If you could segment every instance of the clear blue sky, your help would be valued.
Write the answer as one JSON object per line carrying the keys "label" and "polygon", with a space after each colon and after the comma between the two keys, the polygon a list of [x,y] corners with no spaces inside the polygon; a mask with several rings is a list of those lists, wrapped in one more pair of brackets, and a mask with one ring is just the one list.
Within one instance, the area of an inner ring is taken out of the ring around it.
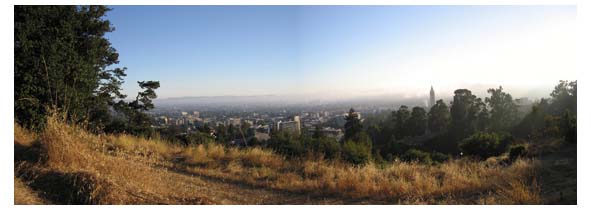
{"label": "clear blue sky", "polygon": [[106,15],[116,30],[106,35],[120,54],[120,66],[129,67],[124,90],[131,95],[135,94],[138,80],[160,80],[162,88],[157,91],[160,97],[279,94],[312,94],[327,93],[336,94],[395,93],[426,94],[429,86],[433,85],[440,91],[450,91],[461,86],[498,85],[521,88],[553,85],[559,78],[576,79],[577,73],[574,68],[575,51],[574,30],[576,7],[572,6],[111,6],[113,10]]}

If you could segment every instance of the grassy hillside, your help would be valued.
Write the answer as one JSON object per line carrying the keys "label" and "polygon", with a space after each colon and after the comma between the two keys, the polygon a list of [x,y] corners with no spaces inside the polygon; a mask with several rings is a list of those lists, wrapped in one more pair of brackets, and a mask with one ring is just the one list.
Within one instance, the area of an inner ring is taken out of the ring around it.
{"label": "grassy hillside", "polygon": [[[15,125],[15,204],[53,203],[58,204],[247,204],[272,203],[329,203],[450,204],[538,204],[545,203],[542,192],[545,187],[539,183],[541,161],[533,159],[520,159],[510,165],[501,164],[495,157],[483,162],[465,159],[451,160],[438,165],[398,162],[382,165],[370,164],[355,166],[337,160],[326,160],[311,154],[307,158],[289,159],[265,149],[255,148],[244,149],[228,148],[214,144],[185,147],[158,140],[148,140],[128,135],[93,135],[78,127],[62,123],[57,116],[49,117],[48,126],[43,132],[36,134]],[[574,198],[576,203],[576,175]]]}

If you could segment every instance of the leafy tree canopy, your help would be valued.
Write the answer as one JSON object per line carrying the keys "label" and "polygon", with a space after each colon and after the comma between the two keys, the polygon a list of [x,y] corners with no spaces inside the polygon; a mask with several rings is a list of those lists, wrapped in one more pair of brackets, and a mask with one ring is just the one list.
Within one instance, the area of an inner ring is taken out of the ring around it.
{"label": "leafy tree canopy", "polygon": [[[52,110],[66,113],[70,121],[76,123],[86,123],[91,130],[98,131],[106,130],[115,131],[128,131],[128,124],[132,124],[133,132],[148,129],[149,118],[141,112],[154,108],[151,100],[156,98],[155,90],[160,86],[158,81],[137,82],[144,91],[139,93],[135,101],[129,102],[122,101],[126,96],[121,91],[126,68],[109,68],[113,65],[119,63],[119,55],[104,34],[115,30],[105,16],[110,9],[105,6],[30,6],[16,5],[15,10],[15,41],[14,45],[15,59],[15,118],[18,123],[29,128],[42,129],[45,122],[45,116]],[[128,120],[112,119],[113,110],[125,114]]]}

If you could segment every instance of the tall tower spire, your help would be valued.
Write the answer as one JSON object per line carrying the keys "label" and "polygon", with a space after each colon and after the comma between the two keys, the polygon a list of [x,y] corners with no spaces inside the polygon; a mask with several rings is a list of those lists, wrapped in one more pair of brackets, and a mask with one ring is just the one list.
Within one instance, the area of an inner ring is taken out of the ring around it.
{"label": "tall tower spire", "polygon": [[433,88],[431,85],[430,93],[429,104],[429,108],[433,107],[435,104],[435,93]]}

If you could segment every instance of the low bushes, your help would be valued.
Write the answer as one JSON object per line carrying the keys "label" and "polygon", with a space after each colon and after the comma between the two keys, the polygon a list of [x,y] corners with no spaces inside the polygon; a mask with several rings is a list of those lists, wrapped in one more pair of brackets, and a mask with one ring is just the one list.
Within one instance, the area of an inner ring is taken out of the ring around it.
{"label": "low bushes", "polygon": [[576,143],[577,139],[577,122],[576,115],[571,112],[568,110],[566,110],[561,119],[561,132],[564,137],[565,140],[570,143]]}
{"label": "low bushes", "polygon": [[354,164],[362,164],[368,162],[370,158],[371,154],[371,147],[361,143],[356,143],[355,141],[349,140],[343,144],[343,158],[347,161]]}
{"label": "low bushes", "polygon": [[526,153],[526,147],[522,145],[511,146],[509,153],[509,159],[512,161],[516,160],[519,157],[521,157],[525,155]]}
{"label": "low bushes", "polygon": [[321,138],[313,139],[312,144],[314,145],[312,145],[316,153],[321,153],[325,155],[325,157],[330,158],[335,158],[339,156],[341,152],[341,147],[340,145],[335,138],[323,137],[319,137]]}
{"label": "low bushes", "polygon": [[274,134],[268,142],[268,146],[274,150],[274,151],[287,156],[293,157],[297,156],[301,156],[305,154],[306,150],[302,142],[303,142],[300,136],[294,135],[290,133],[286,132],[281,132]]}
{"label": "low bushes", "polygon": [[431,158],[429,153],[414,149],[411,149],[406,152],[406,153],[402,155],[401,159],[408,162],[412,162],[414,161],[427,164],[431,164],[432,162]]}
{"label": "low bushes", "polygon": [[494,133],[484,133],[480,132],[476,133],[460,142],[460,148],[463,153],[467,155],[478,157],[482,159],[486,159],[486,158],[499,155],[506,151],[508,146],[512,140],[512,138],[510,135]]}
{"label": "low bushes", "polygon": [[434,162],[441,163],[442,163],[450,159],[450,156],[439,152],[434,152],[432,153],[431,154],[431,158]]}

